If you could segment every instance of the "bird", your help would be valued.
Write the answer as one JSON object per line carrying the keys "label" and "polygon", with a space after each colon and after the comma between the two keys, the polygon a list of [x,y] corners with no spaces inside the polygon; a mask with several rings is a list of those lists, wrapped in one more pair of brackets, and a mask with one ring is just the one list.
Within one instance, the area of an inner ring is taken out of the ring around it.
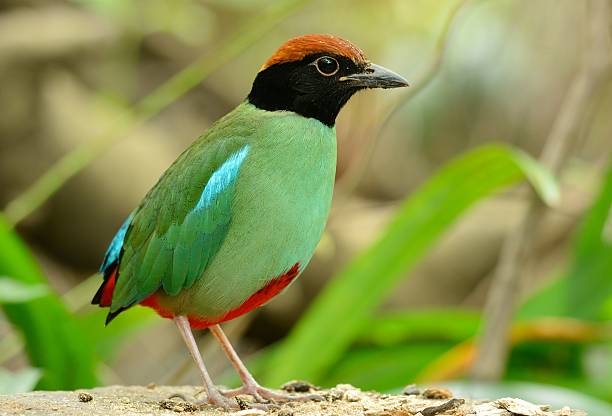
{"label": "bird", "polygon": [[[409,84],[402,76],[369,61],[363,51],[352,43],[335,35],[311,34],[289,39],[265,62],[256,75],[248,96],[234,109],[218,120],[186,149],[165,172],[123,223],[110,243],[100,266],[102,282],[91,303],[109,309],[106,320],[107,325],[122,312],[138,304],[154,309],[160,316],[174,321],[199,371],[209,404],[227,408],[235,408],[234,396],[247,393],[260,403],[295,399],[294,395],[283,394],[258,384],[229,342],[220,325],[263,305],[287,288],[306,268],[324,231],[330,209],[335,179],[337,153],[335,123],[339,112],[354,94],[364,89],[405,87]],[[223,392],[214,385],[196,344],[192,330],[207,328],[211,331],[240,377],[243,387]]]}

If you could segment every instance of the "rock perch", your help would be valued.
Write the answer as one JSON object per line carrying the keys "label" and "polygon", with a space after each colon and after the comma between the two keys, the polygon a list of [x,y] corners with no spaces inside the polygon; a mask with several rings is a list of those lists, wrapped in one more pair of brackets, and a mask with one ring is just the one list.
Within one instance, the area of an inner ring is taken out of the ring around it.
{"label": "rock perch", "polygon": [[368,416],[556,416],[586,416],[585,412],[567,408],[551,409],[545,405],[538,405],[514,398],[506,398],[493,401],[476,401],[453,397],[450,391],[443,389],[428,389],[422,392],[415,388],[407,389],[403,395],[391,395],[372,392],[364,392],[350,385],[339,385],[332,389],[316,391],[326,400],[319,402],[295,402],[279,404],[266,411],[249,408],[248,395],[241,400],[243,409],[238,411],[226,411],[207,405],[197,406],[179,399],[168,399],[178,393],[186,397],[194,397],[201,388],[190,386],[176,387],[151,385],[147,387],[137,386],[114,386],[68,392],[64,391],[48,392],[41,391],[0,397],[0,415],[5,416],[21,415],[32,416],[62,415],[77,416],[152,415],[175,415],[182,413],[198,416],[241,416],[258,415],[291,416],[315,415],[320,416],[343,415]]}

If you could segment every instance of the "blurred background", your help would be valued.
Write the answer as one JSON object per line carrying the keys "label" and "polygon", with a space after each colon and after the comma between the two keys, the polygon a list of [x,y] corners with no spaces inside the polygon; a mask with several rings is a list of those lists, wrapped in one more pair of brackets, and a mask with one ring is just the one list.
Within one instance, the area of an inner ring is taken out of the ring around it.
{"label": "blurred background", "polygon": [[[111,384],[199,384],[199,377],[173,324],[138,306],[104,328],[104,312],[88,304],[101,279],[94,275],[108,244],[121,223],[177,155],[213,122],[243,100],[259,67],[287,38],[306,33],[331,33],[354,41],[372,60],[405,76],[412,84],[406,91],[364,92],[353,98],[337,121],[339,154],[336,193],[328,228],[309,267],[292,287],[265,307],[225,325],[229,335],[260,381],[275,387],[292,378],[306,379],[324,387],[347,382],[363,388],[397,392],[409,383],[445,385],[479,398],[515,395],[538,402],[566,404],[612,415],[612,327],[612,92],[610,77],[612,7],[608,0],[377,0],[43,0],[0,0],[0,259],[0,393],[33,389],[68,389]],[[204,358],[218,383],[237,384],[219,348],[204,331],[198,335]]]}

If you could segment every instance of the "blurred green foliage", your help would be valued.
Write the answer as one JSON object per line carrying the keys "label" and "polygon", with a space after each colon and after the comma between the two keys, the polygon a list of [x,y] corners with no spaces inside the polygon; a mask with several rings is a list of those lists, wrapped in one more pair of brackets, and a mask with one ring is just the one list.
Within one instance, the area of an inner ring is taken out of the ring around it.
{"label": "blurred green foliage", "polygon": [[98,384],[98,367],[102,360],[109,362],[118,346],[128,336],[146,327],[155,315],[150,309],[138,309],[106,330],[100,325],[104,320],[106,311],[99,309],[83,314],[75,314],[70,312],[64,300],[46,286],[46,281],[29,249],[0,217],[0,273],[10,277],[0,278],[0,305],[11,322],[22,334],[31,365],[35,367],[18,373],[2,372],[0,379],[0,393],[14,392],[17,387],[19,391],[31,388],[36,384],[39,389],[71,389],[92,387]]}
{"label": "blurred green foliage", "polygon": [[[558,384],[574,389],[587,392],[612,402],[612,385],[610,361],[612,354],[612,315],[608,306],[612,297],[612,237],[610,233],[610,217],[612,210],[612,164],[603,179],[598,197],[584,219],[577,235],[574,250],[574,257],[565,275],[554,280],[546,287],[529,299],[520,310],[518,315],[519,319],[525,320],[539,316],[556,316],[569,317],[599,325],[603,334],[599,337],[594,337],[587,331],[580,337],[553,343],[529,343],[514,353],[509,366],[509,378],[517,380],[526,379],[543,382],[553,380]],[[573,332],[568,327],[568,333]]]}
{"label": "blurred green foliage", "polygon": [[39,298],[47,294],[48,292],[47,286],[43,284],[25,284],[15,279],[4,277],[5,278],[0,277],[0,304],[17,303],[21,303]]}
{"label": "blurred green foliage", "polygon": [[567,277],[566,304],[567,315],[585,319],[612,320],[612,315],[608,314],[605,308],[606,302],[610,302],[612,290],[612,167],[611,165],[604,179],[598,198],[584,220],[577,241],[574,258]]}
{"label": "blurred green foliage", "polygon": [[[44,389],[68,389],[93,386],[97,384],[95,351],[94,346],[85,330],[67,309],[59,297],[50,292],[44,296],[19,303],[7,303],[2,305],[4,312],[13,325],[18,328],[24,338],[31,365],[42,370],[42,376],[38,386]],[[0,274],[20,282],[24,285],[33,285],[33,290],[37,291],[46,281],[29,249],[11,229],[1,216],[0,219]]]}

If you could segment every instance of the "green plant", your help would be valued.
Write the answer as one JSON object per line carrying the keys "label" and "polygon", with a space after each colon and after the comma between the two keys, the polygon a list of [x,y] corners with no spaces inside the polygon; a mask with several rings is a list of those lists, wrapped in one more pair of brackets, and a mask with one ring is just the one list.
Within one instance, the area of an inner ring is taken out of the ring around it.
{"label": "green plant", "polygon": [[36,299],[48,294],[48,287],[43,284],[25,284],[15,279],[8,277],[0,277],[0,304],[6,304],[21,303]]}
{"label": "green plant", "polygon": [[5,303],[1,305],[10,322],[20,331],[24,339],[31,365],[41,369],[42,375],[37,387],[43,389],[68,389],[94,386],[97,382],[96,371],[97,359],[95,355],[95,349],[87,331],[81,326],[75,316],[69,312],[57,295],[49,290],[46,294],[41,293],[47,282],[28,248],[11,229],[4,219],[0,216],[0,275],[10,277],[12,280],[4,280],[4,285],[12,286],[12,298],[21,297],[22,303]]}

